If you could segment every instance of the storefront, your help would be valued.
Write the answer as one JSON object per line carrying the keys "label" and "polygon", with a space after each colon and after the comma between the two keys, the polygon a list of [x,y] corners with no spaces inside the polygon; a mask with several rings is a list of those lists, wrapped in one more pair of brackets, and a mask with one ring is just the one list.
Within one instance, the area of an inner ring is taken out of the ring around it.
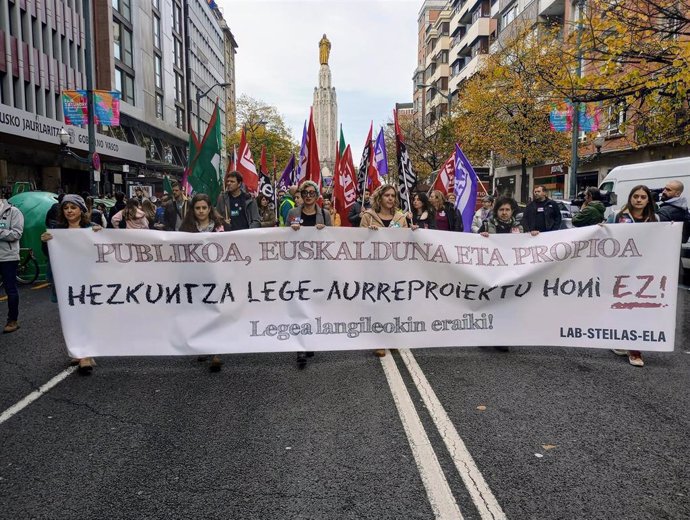
{"label": "storefront", "polygon": [[589,187],[598,187],[599,183],[599,175],[598,171],[591,171],[589,172],[578,172],[577,177],[577,192],[585,191],[584,190]]}
{"label": "storefront", "polygon": [[533,187],[541,186],[546,189],[549,194],[550,198],[559,199],[563,199],[565,192],[565,177],[569,168],[561,163],[556,163],[533,167]]}
{"label": "storefront", "polygon": [[515,184],[516,182],[514,174],[513,176],[496,177],[496,189],[498,196],[505,196],[513,198],[515,197]]}

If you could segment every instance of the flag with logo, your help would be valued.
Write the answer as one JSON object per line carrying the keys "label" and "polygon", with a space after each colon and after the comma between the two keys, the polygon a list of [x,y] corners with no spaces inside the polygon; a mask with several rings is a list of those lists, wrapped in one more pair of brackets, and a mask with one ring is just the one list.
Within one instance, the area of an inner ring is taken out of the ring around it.
{"label": "flag with logo", "polygon": [[455,162],[456,154],[455,150],[439,171],[432,189],[440,191],[445,195],[448,195],[450,186],[454,183],[455,175]]}
{"label": "flag with logo", "polygon": [[455,206],[462,216],[463,224],[463,228],[466,232],[470,232],[473,217],[475,210],[477,195],[478,178],[471,164],[462,151],[456,142],[455,153],[455,184],[454,191],[456,198]]}
{"label": "flag with logo", "polygon": [[259,192],[266,196],[272,201],[274,197],[274,190],[272,182],[268,171],[266,153],[266,149],[265,145],[262,145],[260,165],[260,179]]}
{"label": "flag with logo", "polygon": [[257,195],[259,187],[259,175],[256,168],[249,145],[247,141],[244,129],[242,129],[236,167],[238,172],[242,175],[244,185],[248,193],[250,193],[253,197]]}
{"label": "flag with logo", "polygon": [[294,178],[295,174],[295,157],[294,152],[285,168],[283,173],[278,183],[278,188],[286,190],[291,186],[295,184]]}
{"label": "flag with logo", "polygon": [[214,203],[222,190],[222,180],[220,176],[221,144],[221,129],[218,104],[216,101],[216,105],[204,136],[200,144],[193,130],[190,134],[190,157],[188,182],[196,193],[206,193]]}
{"label": "flag with logo", "polygon": [[404,141],[404,137],[398,121],[397,110],[394,110],[395,135],[396,139],[396,151],[398,166],[398,184],[402,208],[406,212],[411,210],[409,193],[416,187],[417,181],[417,177],[413,170],[411,161]]}
{"label": "flag with logo", "polygon": [[385,177],[388,173],[388,163],[385,139],[383,128],[381,128],[377,138],[376,143],[374,149],[374,162],[377,171],[379,175]]}

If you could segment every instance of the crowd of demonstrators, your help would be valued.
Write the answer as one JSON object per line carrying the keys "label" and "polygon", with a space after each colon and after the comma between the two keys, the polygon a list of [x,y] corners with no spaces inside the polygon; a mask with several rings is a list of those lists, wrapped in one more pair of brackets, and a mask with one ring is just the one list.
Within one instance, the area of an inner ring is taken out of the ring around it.
{"label": "crowd of demonstrators", "polygon": [[[340,226],[340,217],[328,192],[323,198],[316,183],[309,181],[278,191],[277,206],[262,193],[255,197],[247,193],[240,172],[227,172],[224,181],[224,190],[219,196],[214,207],[208,196],[202,193],[187,197],[177,182],[172,181],[172,198],[157,201],[158,207],[145,196],[142,189],[135,189],[135,195],[127,200],[123,193],[115,193],[115,204],[108,215],[93,206],[93,198],[62,194],[46,216],[46,232],[40,237],[44,242],[53,237],[48,230],[55,228],[93,227],[96,231],[106,224],[113,228],[138,229],[160,229],[185,232],[225,232],[264,227],[287,226],[299,231],[303,226],[321,229],[327,226]],[[455,194],[433,191],[428,198],[425,192],[411,193],[412,212],[402,212],[398,189],[392,185],[382,185],[371,195],[367,192],[349,209],[348,220],[355,226],[375,230],[383,228],[404,228],[463,232],[462,214],[455,206]],[[549,198],[545,188],[538,186],[534,188],[534,198],[525,209],[521,220],[517,219],[518,204],[513,198],[484,196],[472,220],[471,231],[485,237],[495,234],[526,233],[534,235],[559,229],[561,225],[561,213],[557,203]],[[641,185],[634,188],[624,207],[609,218],[608,223],[626,223],[664,221],[688,221],[687,200],[682,196],[683,184],[673,180],[664,187],[658,209],[649,188]],[[602,224],[606,210],[599,189],[592,187],[585,190],[585,200],[580,212],[573,217],[573,226],[579,227]],[[616,350],[616,353],[627,355],[632,366],[643,366],[642,357],[638,351]],[[300,352],[297,357],[298,366],[303,369],[313,352]],[[221,369],[222,361],[218,355],[212,357],[210,369],[215,372]],[[80,371],[89,371],[93,365],[92,359],[79,360]],[[0,212],[0,240],[4,241],[4,231]],[[0,265],[3,261],[4,243],[0,243]],[[376,356],[385,356],[385,349],[377,349]],[[9,323],[13,315],[11,302]]]}
{"label": "crowd of demonstrators", "polygon": [[[56,223],[53,229],[74,229],[91,228],[95,231],[100,231],[102,227],[91,222],[86,204],[84,200],[81,196],[72,194],[66,194],[61,200],[59,204]],[[73,364],[78,364],[80,373],[90,373],[95,363],[93,358],[73,359]],[[47,243],[54,236],[47,230],[41,234],[40,238],[43,243],[43,251],[47,258],[49,255]]]}
{"label": "crowd of demonstrators", "polygon": [[3,333],[13,333],[19,328],[18,320],[19,314],[19,295],[16,276],[20,258],[20,242],[24,229],[24,218],[22,212],[0,194],[0,273],[7,298],[8,310],[7,322],[3,329]]}
{"label": "crowd of demonstrators", "polygon": [[[302,204],[291,209],[288,215],[287,220],[291,228],[296,231],[300,229],[304,226],[309,227],[314,227],[319,230],[332,225],[330,213],[316,203],[320,196],[318,185],[314,182],[308,180],[301,183],[299,187],[299,192],[303,200]],[[299,368],[304,368],[307,362],[307,358],[314,356],[314,352],[298,352],[297,357],[297,363]]]}

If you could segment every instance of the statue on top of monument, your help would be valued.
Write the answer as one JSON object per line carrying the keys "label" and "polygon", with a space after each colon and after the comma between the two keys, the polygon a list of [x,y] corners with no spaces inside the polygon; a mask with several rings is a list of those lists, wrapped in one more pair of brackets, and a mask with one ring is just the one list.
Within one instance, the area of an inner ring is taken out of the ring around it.
{"label": "statue on top of monument", "polygon": [[320,53],[320,65],[328,65],[328,61],[331,47],[331,43],[327,38],[325,32],[322,38],[319,43]]}

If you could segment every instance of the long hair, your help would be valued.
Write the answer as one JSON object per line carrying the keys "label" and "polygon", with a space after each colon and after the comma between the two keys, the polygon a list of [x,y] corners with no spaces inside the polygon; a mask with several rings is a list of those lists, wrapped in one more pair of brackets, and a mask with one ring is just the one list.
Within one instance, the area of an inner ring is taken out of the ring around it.
{"label": "long hair", "polygon": [[123,208],[122,216],[125,221],[130,220],[136,220],[139,208],[139,201],[135,198],[131,198],[127,200],[124,210]]}
{"label": "long hair", "polygon": [[[435,215],[435,210],[432,206],[426,193],[422,192],[417,192],[412,195],[412,204],[415,198],[419,199],[419,201],[423,204],[419,211],[419,215],[424,214],[422,213],[427,212],[428,216],[431,217]],[[417,212],[418,210],[413,207],[413,211]]]}
{"label": "long hair", "polygon": [[[431,194],[435,196],[439,201],[440,199],[440,205],[441,203],[439,210],[443,210],[445,205],[447,201],[445,194],[442,191],[438,190],[433,190]],[[434,206],[433,203],[432,206]]]}
{"label": "long hair", "polygon": [[153,202],[148,199],[144,199],[142,203],[142,208],[149,222],[149,223],[153,223],[156,218],[156,207]]}
{"label": "long hair", "polygon": [[653,196],[650,189],[645,185],[637,185],[631,189],[626,204],[621,210],[621,212],[625,212],[632,213],[632,199],[633,195],[636,191],[643,190],[647,195],[648,199],[647,204],[643,210],[642,215],[645,222],[656,220],[655,213],[655,205],[653,200]]}
{"label": "long hair", "polygon": [[[67,203],[72,204],[78,207],[77,205],[70,202],[62,203],[60,206],[57,218],[58,228],[68,228],[69,224],[64,214],[64,208]],[[80,208],[81,212],[80,219],[79,223],[80,227],[88,227],[91,223],[88,211],[84,211]]]}
{"label": "long hair", "polygon": [[189,210],[188,210],[180,227],[180,231],[189,232],[198,232],[197,223],[194,208],[197,202],[206,202],[210,209],[209,216],[209,220],[214,223],[214,227],[222,227],[224,223],[222,216],[218,213],[212,205],[209,196],[203,193],[198,193],[192,198]]}
{"label": "long hair", "polygon": [[395,194],[395,205],[393,209],[394,212],[400,208],[400,202],[397,188],[393,185],[382,185],[376,189],[371,197],[371,207],[375,212],[379,213],[382,209],[381,205],[383,196],[385,192],[392,190]]}

